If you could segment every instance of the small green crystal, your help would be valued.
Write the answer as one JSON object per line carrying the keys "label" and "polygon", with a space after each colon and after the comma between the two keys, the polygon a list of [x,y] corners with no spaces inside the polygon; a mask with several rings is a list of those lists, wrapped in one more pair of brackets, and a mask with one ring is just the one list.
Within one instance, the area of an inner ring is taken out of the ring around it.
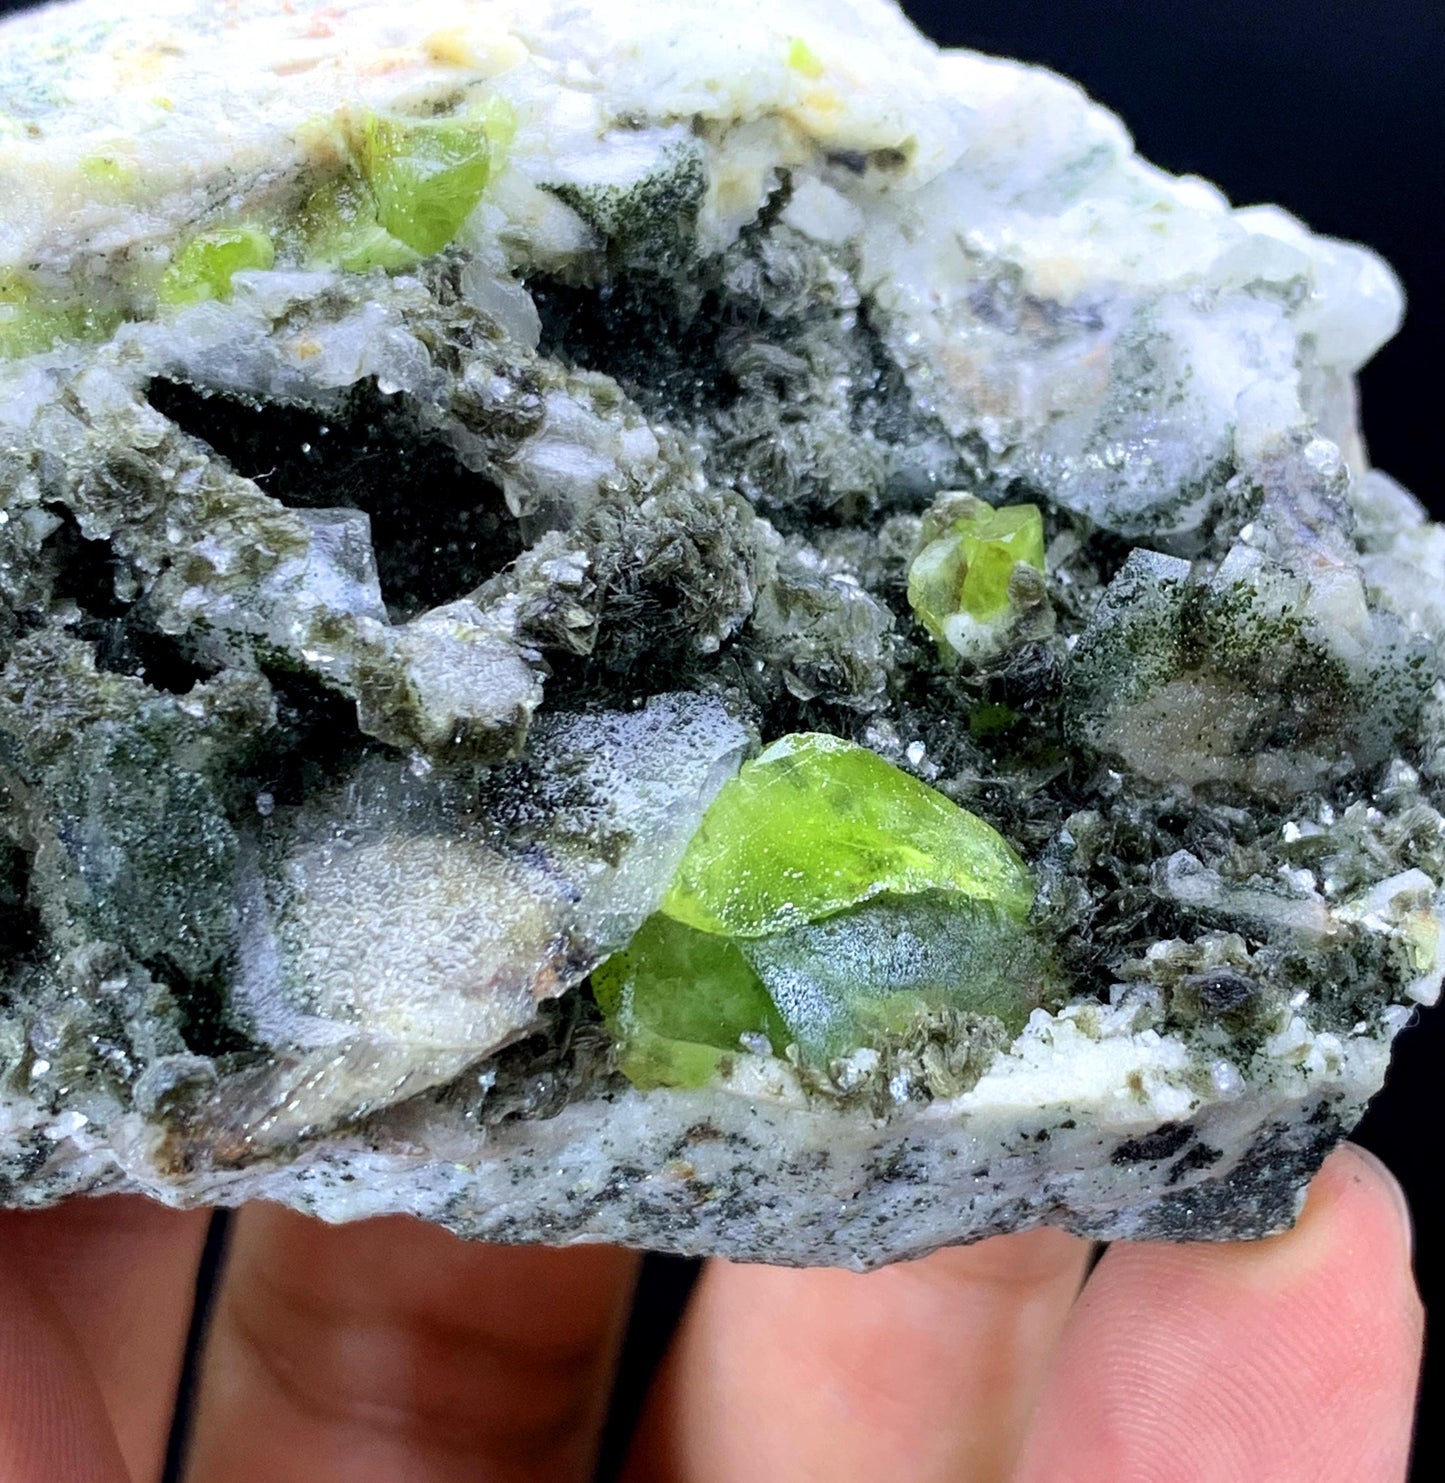
{"label": "small green crystal", "polygon": [[625,951],[615,955],[591,976],[594,993],[608,1024],[621,1045],[620,1068],[639,1087],[704,1085],[714,1077],[725,1054],[739,1052],[743,1035],[763,1036],[775,1053],[781,1054],[791,1038],[765,988],[736,945],[725,939],[695,931],[663,915],[654,915],[636,934]]}
{"label": "small green crystal", "polygon": [[790,43],[788,51],[788,64],[790,68],[809,80],[816,80],[822,77],[825,71],[824,65],[810,46],[800,37],[794,37]]}
{"label": "small green crystal", "polygon": [[252,227],[241,226],[204,233],[192,239],[177,255],[166,270],[157,288],[157,298],[161,304],[177,306],[230,297],[234,275],[240,271],[270,269],[274,264],[276,255],[274,243],[266,233]]}
{"label": "small green crystal", "polygon": [[321,187],[308,199],[299,217],[305,259],[310,265],[360,273],[376,269],[392,272],[408,269],[419,261],[417,252],[385,229],[378,220],[376,202],[362,184],[353,177]]}
{"label": "small green crystal", "polygon": [[45,352],[66,341],[100,339],[112,332],[121,319],[119,312],[100,305],[76,301],[58,301],[37,290],[26,277],[12,270],[2,270],[0,274],[0,360],[19,358]]}
{"label": "small green crystal", "polygon": [[984,624],[1009,612],[1009,582],[1020,563],[1044,571],[1044,534],[1041,512],[1034,504],[994,508],[975,498],[957,502],[958,514],[923,546],[911,565],[908,578],[908,598],[915,615],[938,641],[948,642],[947,621],[960,614]]}
{"label": "small green crystal", "polygon": [[938,890],[993,904],[1021,921],[1031,908],[1035,888],[1026,865],[994,828],[864,747],[828,735],[804,733],[777,741],[724,786],[691,843],[660,910],[697,930],[737,938],[756,938],[814,921],[883,895],[905,896]]}
{"label": "small green crystal", "polygon": [[363,122],[356,145],[357,166],[375,198],[377,222],[387,233],[420,254],[429,255],[447,247],[481,199],[511,130],[510,115],[497,106],[471,115],[423,120],[369,115]]}
{"label": "small green crystal", "polygon": [[83,159],[80,164],[80,171],[89,188],[102,198],[115,198],[123,196],[134,187],[138,175],[134,168],[113,156],[105,155],[95,155]]}

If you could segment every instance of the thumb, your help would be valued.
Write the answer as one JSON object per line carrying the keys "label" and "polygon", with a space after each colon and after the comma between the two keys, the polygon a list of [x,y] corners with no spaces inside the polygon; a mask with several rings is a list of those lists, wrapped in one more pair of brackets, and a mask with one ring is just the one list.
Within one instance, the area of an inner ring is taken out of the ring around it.
{"label": "thumb", "polygon": [[1422,1312],[1411,1274],[1409,1219],[1397,1184],[1376,1158],[1348,1144],[1334,1152],[1317,1177],[1297,1228],[1270,1241],[1212,1246],[1118,1245],[1107,1252],[1075,1307],[1045,1384],[1016,1483],[1233,1483],[1248,1477],[1279,1483],[1386,1483],[1406,1477],[1422,1339]]}

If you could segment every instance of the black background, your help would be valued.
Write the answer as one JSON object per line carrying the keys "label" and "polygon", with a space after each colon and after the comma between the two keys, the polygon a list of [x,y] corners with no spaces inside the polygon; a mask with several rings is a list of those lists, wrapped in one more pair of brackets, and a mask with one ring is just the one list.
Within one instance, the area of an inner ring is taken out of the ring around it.
{"label": "black background", "polygon": [[[1236,202],[1278,201],[1320,231],[1367,242],[1391,260],[1406,285],[1411,308],[1404,331],[1363,375],[1364,421],[1374,461],[1413,488],[1438,515],[1445,516],[1445,485],[1438,468],[1445,343],[1445,275],[1441,274],[1445,219],[1445,18],[1435,0],[995,0],[905,0],[908,13],[937,40],[1042,62],[1078,80],[1128,122],[1143,154],[1172,171],[1197,173],[1218,182]],[[1445,1314],[1445,1218],[1430,1206],[1440,1178],[1431,1065],[1445,1067],[1444,1009],[1402,1036],[1391,1079],[1357,1135],[1394,1167],[1411,1197],[1417,1220],[1417,1270],[1428,1307]],[[687,1267],[654,1259],[629,1344],[630,1359],[620,1398],[624,1415],[687,1287]],[[1414,1479],[1426,1483],[1445,1477],[1445,1355],[1427,1360]],[[13,0],[0,0],[0,12],[17,8]],[[626,1422],[610,1438],[615,1450]]]}

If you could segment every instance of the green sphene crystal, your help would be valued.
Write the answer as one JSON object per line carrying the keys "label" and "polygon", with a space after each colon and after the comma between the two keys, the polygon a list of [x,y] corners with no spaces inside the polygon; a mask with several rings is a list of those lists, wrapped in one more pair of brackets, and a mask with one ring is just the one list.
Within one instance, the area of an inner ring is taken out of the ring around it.
{"label": "green sphene crystal", "polygon": [[724,786],[691,843],[660,910],[696,930],[736,938],[757,938],[818,920],[879,897],[945,892],[992,904],[1019,921],[1026,917],[1035,896],[1029,868],[994,828],[868,749],[826,734],[801,734],[775,742]]}
{"label": "green sphene crystal", "polygon": [[244,226],[205,233],[192,239],[177,255],[163,274],[157,289],[160,304],[178,306],[231,297],[234,274],[248,270],[268,270],[275,264],[275,246],[269,235],[259,229]]}
{"label": "green sphene crystal", "polygon": [[377,269],[392,272],[407,270],[418,262],[420,254],[385,229],[378,220],[375,199],[358,178],[350,177],[321,187],[309,198],[298,217],[306,264],[359,273]]}
{"label": "green sphene crystal", "polygon": [[0,272],[0,360],[19,358],[44,352],[66,341],[101,339],[114,332],[121,315],[111,307],[81,300],[59,301],[47,297],[22,275],[7,270]]}
{"label": "green sphene crystal", "polygon": [[803,1063],[819,1067],[857,1047],[906,1042],[940,1012],[989,1016],[1014,1033],[1037,1002],[1042,965],[1026,919],[1034,897],[1033,879],[1023,861],[992,827],[867,749],[834,737],[804,733],[775,743],[724,786],[692,840],[662,906],[627,947],[593,975],[594,994],[619,1045],[620,1067],[637,1086],[696,1086],[715,1079],[727,1054],[746,1048],[782,1053],[793,1045]]}
{"label": "green sphene crystal", "polygon": [[907,898],[885,898],[815,923],[741,944],[742,951],[768,992],[806,1063],[819,1064],[858,1047],[905,1043],[949,1011],[996,1019],[1006,1034],[1017,1034],[1039,1001],[1044,966],[1038,943],[1029,930],[1000,908],[952,894],[931,893]]}
{"label": "green sphene crystal", "polygon": [[425,119],[364,113],[326,122],[322,130],[345,155],[349,167],[342,176],[319,187],[302,207],[299,219],[302,254],[306,263],[352,272],[403,271],[451,244],[495,177],[515,130],[515,119],[506,104],[494,99],[463,114]]}
{"label": "green sphene crystal", "polygon": [[369,115],[362,124],[356,144],[357,166],[375,198],[377,222],[388,234],[425,256],[446,248],[479,203],[512,130],[510,114],[498,106],[476,114],[423,120]]}
{"label": "green sphene crystal", "polygon": [[800,37],[795,37],[790,41],[787,57],[789,67],[810,81],[816,81],[824,75],[826,68],[812,48]]}
{"label": "green sphene crystal", "polygon": [[639,1088],[704,1085],[715,1078],[726,1054],[740,1050],[744,1036],[761,1037],[774,1052],[781,1055],[792,1037],[756,973],[733,941],[693,930],[661,914],[651,917],[626,948],[593,973],[592,984],[597,1001],[621,1046],[620,1069]]}
{"label": "green sphene crystal", "polygon": [[1043,520],[1039,508],[1031,504],[995,508],[975,499],[960,502],[960,512],[925,544],[912,563],[908,578],[908,598],[915,615],[939,642],[949,642],[948,621],[960,615],[983,624],[1003,617],[1010,609],[1009,583],[1020,563],[1043,572],[1045,560]]}

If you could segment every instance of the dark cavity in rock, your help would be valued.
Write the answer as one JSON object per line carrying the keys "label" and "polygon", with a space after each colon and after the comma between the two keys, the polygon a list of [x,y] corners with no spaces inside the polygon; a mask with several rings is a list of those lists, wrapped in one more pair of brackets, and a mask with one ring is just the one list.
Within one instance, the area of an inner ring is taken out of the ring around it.
{"label": "dark cavity in rock", "polygon": [[206,393],[184,383],[152,381],[148,395],[154,406],[278,500],[291,507],[360,509],[370,517],[379,578],[390,617],[399,623],[464,595],[512,562],[523,551],[522,535],[497,485],[463,465],[441,439],[418,429],[397,398],[382,394],[371,381],[356,386],[336,416],[276,403],[259,406],[241,399]]}

